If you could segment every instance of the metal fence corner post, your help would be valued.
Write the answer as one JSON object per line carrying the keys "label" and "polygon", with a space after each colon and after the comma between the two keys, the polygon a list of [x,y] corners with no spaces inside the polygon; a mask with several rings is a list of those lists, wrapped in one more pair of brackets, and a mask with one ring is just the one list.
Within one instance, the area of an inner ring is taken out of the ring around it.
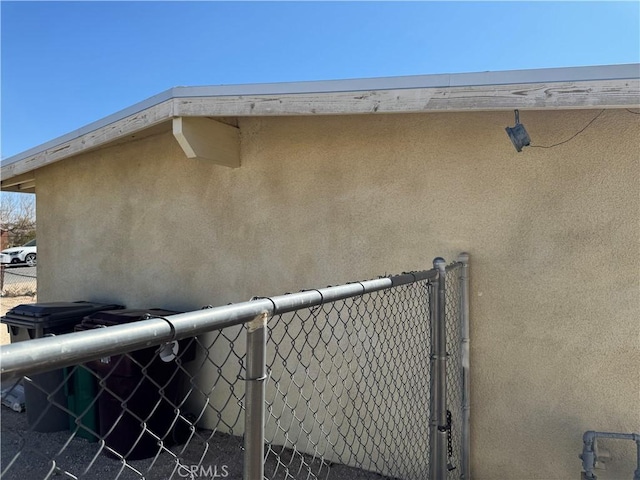
{"label": "metal fence corner post", "polygon": [[267,376],[266,357],[267,323],[269,316],[266,312],[259,315],[253,320],[247,323],[246,348],[247,346],[246,365],[245,418],[244,453],[244,459],[243,480],[256,480],[264,478],[264,436],[265,414],[265,381]]}
{"label": "metal fence corner post", "polygon": [[470,373],[470,343],[469,298],[469,253],[461,253],[458,257],[458,262],[462,265],[460,273],[460,323],[462,342],[461,348],[462,380],[462,457],[461,461],[462,465],[462,480],[470,480]]}
{"label": "metal fence corner post", "polygon": [[433,260],[434,269],[438,271],[438,276],[432,290],[432,351],[431,355],[432,361],[431,390],[432,394],[431,417],[431,441],[430,480],[445,480],[447,475],[447,432],[446,381],[446,360],[447,356],[446,347],[445,307],[446,297],[446,263],[443,258],[438,257]]}

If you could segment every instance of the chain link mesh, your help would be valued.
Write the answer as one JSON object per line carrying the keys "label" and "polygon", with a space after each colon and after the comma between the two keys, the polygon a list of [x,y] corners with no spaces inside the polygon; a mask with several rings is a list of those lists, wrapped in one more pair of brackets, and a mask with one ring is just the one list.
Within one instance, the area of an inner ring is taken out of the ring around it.
{"label": "chain link mesh", "polygon": [[[205,473],[235,467],[235,478],[241,478],[244,386],[242,380],[244,369],[244,331],[240,326],[181,341],[177,357],[168,361],[166,349],[154,348],[101,359],[87,364],[25,377],[21,382],[27,398],[27,413],[18,413],[26,407],[19,403],[2,410],[2,479],[77,478],[102,479],[159,479],[190,478],[190,471]],[[10,386],[2,392],[5,399]]]}
{"label": "chain link mesh", "polygon": [[[115,479],[242,478],[245,386],[246,328],[238,325],[179,341],[177,353],[173,344],[108,357],[72,367],[24,377],[19,383],[2,384],[1,478],[11,480],[64,478]],[[426,479],[429,473],[430,363],[430,281],[423,280],[276,316],[268,321],[265,442],[265,480],[314,479]],[[459,286],[453,271],[447,277],[446,324],[449,365],[447,379],[452,426],[453,477],[460,471],[461,377],[458,368],[461,339],[458,316]],[[22,387],[31,406],[26,414]]]}
{"label": "chain link mesh", "polygon": [[332,463],[346,465],[396,478],[423,479],[428,473],[429,432],[429,304],[428,285],[425,281],[298,311],[276,317],[271,323],[267,365],[270,373],[267,389],[268,420],[266,425],[267,459],[275,459],[275,467],[264,473],[268,479],[327,478]]}

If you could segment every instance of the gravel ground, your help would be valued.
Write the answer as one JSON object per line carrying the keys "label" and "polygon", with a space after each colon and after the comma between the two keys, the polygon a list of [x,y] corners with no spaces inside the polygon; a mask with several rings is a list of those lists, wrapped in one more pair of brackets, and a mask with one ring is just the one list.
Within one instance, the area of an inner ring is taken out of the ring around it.
{"label": "gravel ground", "polygon": [[[34,480],[45,478],[52,467],[50,459],[56,456],[56,465],[60,470],[50,478],[78,478],[102,480],[115,479],[127,480],[132,479],[164,480],[185,478],[202,479],[224,478],[230,480],[242,480],[242,459],[241,438],[220,434],[211,435],[211,431],[199,430],[183,452],[183,446],[174,447],[170,450],[180,457],[182,468],[178,468],[174,456],[165,451],[155,459],[131,461],[124,464],[99,452],[99,445],[80,438],[71,438],[71,432],[39,433],[27,430],[26,414],[15,412],[2,405],[1,414],[1,460],[3,480]],[[319,478],[330,480],[379,480],[386,478],[378,474],[336,464],[320,466],[319,462],[305,455],[304,459]],[[298,472],[301,457],[296,455],[296,460],[291,462],[288,475],[284,473],[284,466],[278,467],[275,459],[270,456],[265,466],[265,474],[270,480],[312,479],[317,477],[308,475],[306,467],[304,472]],[[206,467],[191,477],[187,472],[190,465],[201,465]],[[293,456],[291,450],[285,450],[280,457],[282,462],[289,463]],[[64,475],[65,470],[73,475]],[[83,475],[88,466],[88,471]]]}

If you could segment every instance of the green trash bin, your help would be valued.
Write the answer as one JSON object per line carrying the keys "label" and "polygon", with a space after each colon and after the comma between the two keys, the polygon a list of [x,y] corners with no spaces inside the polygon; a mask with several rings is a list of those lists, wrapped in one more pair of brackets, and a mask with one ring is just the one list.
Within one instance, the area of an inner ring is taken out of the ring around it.
{"label": "green trash bin", "polygon": [[97,380],[92,372],[88,368],[83,365],[65,368],[65,394],[67,398],[67,407],[74,415],[69,417],[69,430],[74,431],[77,429],[76,435],[91,442],[96,442],[100,439],[95,435],[99,433],[98,414],[98,401],[96,397],[98,391]]}

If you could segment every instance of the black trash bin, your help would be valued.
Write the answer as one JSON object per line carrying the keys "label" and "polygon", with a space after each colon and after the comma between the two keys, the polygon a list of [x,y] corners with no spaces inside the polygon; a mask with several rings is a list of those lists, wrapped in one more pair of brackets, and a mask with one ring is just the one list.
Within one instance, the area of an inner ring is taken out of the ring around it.
{"label": "black trash bin", "polygon": [[[167,446],[185,442],[189,427],[179,416],[185,417],[185,413],[176,407],[181,403],[187,378],[180,366],[195,359],[195,340],[191,338],[163,346],[146,348],[124,355],[117,355],[90,362],[86,365],[101,377],[98,403],[100,436],[104,439],[107,446],[121,456],[129,460],[148,458],[156,455],[159,449],[159,438]],[[104,311],[86,317],[77,329],[89,329],[107,327],[146,319],[152,317],[162,317],[176,314],[180,312],[157,309],[134,310],[126,309],[112,312]],[[108,455],[115,456],[112,452],[105,451]]]}
{"label": "black trash bin", "polygon": [[[54,302],[17,305],[1,318],[0,322],[8,325],[12,343],[38,338],[50,335],[58,335],[72,332],[76,324],[80,323],[84,317],[101,310],[113,310],[125,308],[120,305],[79,301],[75,302]],[[65,411],[57,406],[67,407],[67,400],[64,387],[65,377],[63,368],[30,376],[31,382],[24,383],[26,413],[28,425],[32,430],[40,432],[51,432],[69,429],[69,417]]]}

